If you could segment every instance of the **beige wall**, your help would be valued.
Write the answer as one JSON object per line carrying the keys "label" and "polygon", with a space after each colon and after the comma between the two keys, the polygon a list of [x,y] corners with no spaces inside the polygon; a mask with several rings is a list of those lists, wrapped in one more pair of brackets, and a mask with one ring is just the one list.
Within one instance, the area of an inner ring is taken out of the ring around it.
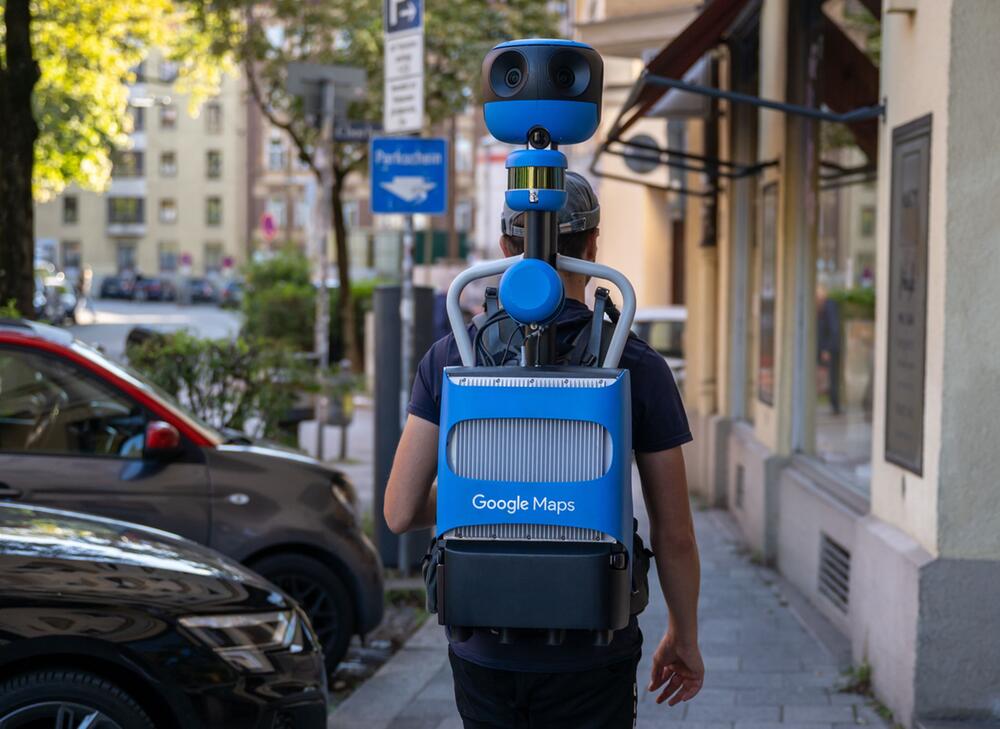
{"label": "beige wall", "polygon": [[878,205],[883,214],[878,219],[877,254],[877,291],[889,292],[889,221],[891,178],[892,129],[929,113],[933,114],[928,251],[927,335],[924,434],[924,473],[922,478],[884,460],[885,404],[885,372],[888,313],[885,295],[878,297],[876,319],[876,372],[873,421],[872,486],[872,514],[906,532],[932,554],[938,554],[937,522],[941,431],[944,348],[936,344],[944,341],[946,238],[949,125],[948,112],[949,80],[960,82],[955,74],[950,74],[952,0],[922,0],[915,15],[886,14],[883,25],[883,51],[881,69],[881,90],[887,101],[886,117],[880,133]]}

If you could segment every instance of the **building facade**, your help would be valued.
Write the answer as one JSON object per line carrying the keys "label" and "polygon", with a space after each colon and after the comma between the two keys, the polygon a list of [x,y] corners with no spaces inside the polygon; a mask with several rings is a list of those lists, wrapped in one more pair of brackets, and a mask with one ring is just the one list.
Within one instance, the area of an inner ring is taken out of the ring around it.
{"label": "building facade", "polygon": [[129,148],[114,152],[112,178],[106,192],[97,193],[72,187],[51,201],[36,206],[36,239],[39,252],[73,277],[84,267],[92,268],[96,281],[106,275],[127,272],[149,275],[218,275],[241,264],[247,257],[247,122],[242,79],[226,75],[219,94],[190,114],[187,97],[176,92],[177,67],[154,52],[140,68],[137,82],[130,88],[130,108],[133,124]]}
{"label": "building facade", "polygon": [[[992,475],[1000,466],[1000,430],[991,416],[1000,400],[996,306],[989,295],[1000,266],[995,250],[1000,222],[995,204],[1000,134],[990,76],[1000,65],[1000,50],[989,39],[1000,31],[1000,5],[988,0],[712,0],[654,48],[615,116],[603,125],[599,161],[644,130],[638,126],[679,105],[678,92],[647,77],[690,80],[699,62],[712,68],[695,83],[711,103],[700,119],[685,118],[686,145],[658,144],[657,159],[680,171],[687,194],[664,193],[682,211],[687,315],[685,401],[696,437],[687,457],[692,490],[705,502],[730,509],[749,548],[793,583],[850,643],[856,665],[869,665],[875,693],[904,727],[931,726],[936,719],[1000,719],[1000,612],[993,594],[1000,575],[1000,502]],[[604,236],[643,241],[637,261],[609,257],[609,262],[640,267],[673,246],[659,223],[637,216],[604,218]],[[670,279],[660,274],[662,295],[670,296]],[[608,188],[602,180],[600,192],[606,210]],[[622,169],[636,183],[644,176]],[[640,276],[644,289],[658,284]]]}

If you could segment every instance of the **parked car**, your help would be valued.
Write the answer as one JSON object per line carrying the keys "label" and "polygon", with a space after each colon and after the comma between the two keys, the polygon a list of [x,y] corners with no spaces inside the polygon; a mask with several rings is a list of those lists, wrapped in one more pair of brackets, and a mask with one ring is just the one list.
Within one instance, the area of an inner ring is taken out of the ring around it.
{"label": "parked car", "polygon": [[331,669],[343,655],[351,636],[374,629],[382,617],[382,571],[376,551],[361,529],[350,483],[338,472],[298,452],[253,440],[238,432],[221,432],[200,421],[146,379],[75,339],[67,331],[32,322],[0,320],[0,497],[121,519],[165,529],[214,548],[259,572],[303,604],[323,645]]}
{"label": "parked car", "polygon": [[4,729],[169,729],[298,727],[320,729],[326,726],[327,691],[322,651],[303,611],[273,585],[214,551],[167,533],[123,522],[27,505],[0,504],[0,723]]}
{"label": "parked car", "polygon": [[218,299],[218,294],[215,285],[208,278],[190,278],[186,283],[189,301],[193,303],[215,303]]}
{"label": "parked car", "polygon": [[103,299],[132,299],[135,285],[135,280],[132,276],[116,275],[114,276],[106,276],[102,281],[100,289],[100,297]]}
{"label": "parked car", "polygon": [[637,310],[633,323],[633,331],[657,351],[665,360],[670,367],[679,386],[684,384],[686,372],[686,363],[684,351],[684,335],[687,318],[687,310],[684,306],[645,307]]}
{"label": "parked car", "polygon": [[133,289],[133,298],[140,301],[173,301],[176,297],[176,291],[172,282],[163,278],[141,276],[136,279]]}
{"label": "parked car", "polygon": [[242,304],[244,292],[244,282],[233,278],[227,282],[222,288],[220,293],[219,300],[220,306],[227,308],[239,308]]}

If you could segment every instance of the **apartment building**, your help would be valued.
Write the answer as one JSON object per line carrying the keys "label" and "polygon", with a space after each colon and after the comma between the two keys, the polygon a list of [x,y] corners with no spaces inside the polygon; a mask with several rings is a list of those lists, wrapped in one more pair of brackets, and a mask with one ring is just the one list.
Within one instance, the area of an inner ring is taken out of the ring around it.
{"label": "apartment building", "polygon": [[130,108],[133,124],[129,148],[114,151],[112,179],[107,190],[99,193],[71,187],[54,199],[36,206],[36,251],[73,276],[88,265],[98,280],[105,275],[128,272],[156,275],[219,275],[236,269],[247,257],[246,105],[242,78],[226,76],[219,94],[192,113],[186,96],[176,91],[177,67],[155,52],[141,65],[137,82],[130,88]]}

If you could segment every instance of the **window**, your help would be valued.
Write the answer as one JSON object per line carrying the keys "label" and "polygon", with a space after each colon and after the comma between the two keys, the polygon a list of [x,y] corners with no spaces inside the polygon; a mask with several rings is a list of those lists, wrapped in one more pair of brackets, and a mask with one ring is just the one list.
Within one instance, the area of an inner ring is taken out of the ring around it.
{"label": "window", "polygon": [[471,172],[473,168],[474,156],[474,152],[472,140],[465,136],[456,136],[455,147],[455,166],[456,172]]}
{"label": "window", "polygon": [[172,104],[165,104],[159,107],[160,130],[173,130],[176,128],[178,112],[176,106]]}
{"label": "window", "polygon": [[78,198],[74,195],[65,195],[63,198],[63,224],[74,224],[78,222],[79,218]]}
{"label": "window", "polygon": [[360,206],[357,200],[343,201],[343,211],[345,226],[348,230],[358,227],[360,222]]}
{"label": "window", "polygon": [[266,212],[272,217],[277,228],[284,229],[287,225],[287,203],[285,199],[277,196],[268,198],[266,206]]}
{"label": "window", "polygon": [[162,273],[175,273],[178,269],[178,263],[179,259],[178,246],[177,242],[160,242],[158,246],[158,253],[159,271]]}
{"label": "window", "polygon": [[117,150],[112,155],[112,176],[119,179],[126,178],[139,178],[144,176],[144,153],[140,151]]}
{"label": "window", "polygon": [[215,242],[205,243],[204,252],[204,271],[206,275],[221,273],[223,261],[223,247],[221,243]]}
{"label": "window", "polygon": [[221,198],[213,196],[206,198],[206,224],[212,226],[220,225],[222,221],[222,203]]}
{"label": "window", "polygon": [[267,156],[267,168],[271,171],[284,171],[287,165],[287,160],[285,146],[283,141],[279,135],[272,135],[268,141]]}
{"label": "window", "polygon": [[146,81],[146,65],[144,60],[130,70],[130,73],[134,74],[136,84]]}
{"label": "window", "polygon": [[217,150],[209,150],[206,154],[206,174],[209,179],[219,179],[222,175],[222,161],[221,152]]}
{"label": "window", "polygon": [[0,349],[0,452],[69,454],[124,458],[141,458],[143,450],[146,414],[139,406],[67,363],[25,351]]}
{"label": "window", "polygon": [[178,208],[175,200],[170,198],[160,199],[159,206],[159,220],[161,223],[170,224],[177,222],[178,214]]}
{"label": "window", "polygon": [[63,241],[61,244],[61,261],[63,270],[69,275],[78,275],[81,269],[82,263],[81,245],[79,241]]}
{"label": "window", "polygon": [[218,102],[209,102],[205,107],[205,117],[206,131],[209,133],[220,133],[222,130],[222,105]]}
{"label": "window", "polygon": [[464,232],[468,232],[472,230],[473,218],[473,202],[469,200],[464,200],[457,203],[455,211],[455,225],[457,231]]}
{"label": "window", "polygon": [[145,222],[144,213],[144,199],[132,197],[112,197],[108,199],[108,222],[114,224],[141,223]]}
{"label": "window", "polygon": [[116,248],[116,257],[117,269],[119,273],[132,272],[136,271],[136,244],[132,241],[118,241]]}
{"label": "window", "polygon": [[145,107],[130,106],[129,111],[132,121],[132,132],[140,132],[145,130]]}
{"label": "window", "polygon": [[159,172],[161,177],[174,177],[177,173],[177,162],[176,153],[172,151],[168,151],[160,153],[160,159]]}
{"label": "window", "polygon": [[[875,331],[876,191],[861,184],[829,186],[819,192],[819,220],[816,264],[815,319],[815,389],[813,454],[848,485],[867,495],[871,474],[872,410],[875,361]],[[865,159],[858,147],[850,145],[824,150],[824,158],[844,167],[861,165]]]}
{"label": "window", "polygon": [[310,206],[307,200],[300,199],[295,202],[294,209],[293,226],[299,230],[308,226],[311,212]]}
{"label": "window", "polygon": [[160,62],[159,73],[160,81],[170,83],[176,80],[178,76],[178,65],[176,62],[169,60],[163,60]]}

